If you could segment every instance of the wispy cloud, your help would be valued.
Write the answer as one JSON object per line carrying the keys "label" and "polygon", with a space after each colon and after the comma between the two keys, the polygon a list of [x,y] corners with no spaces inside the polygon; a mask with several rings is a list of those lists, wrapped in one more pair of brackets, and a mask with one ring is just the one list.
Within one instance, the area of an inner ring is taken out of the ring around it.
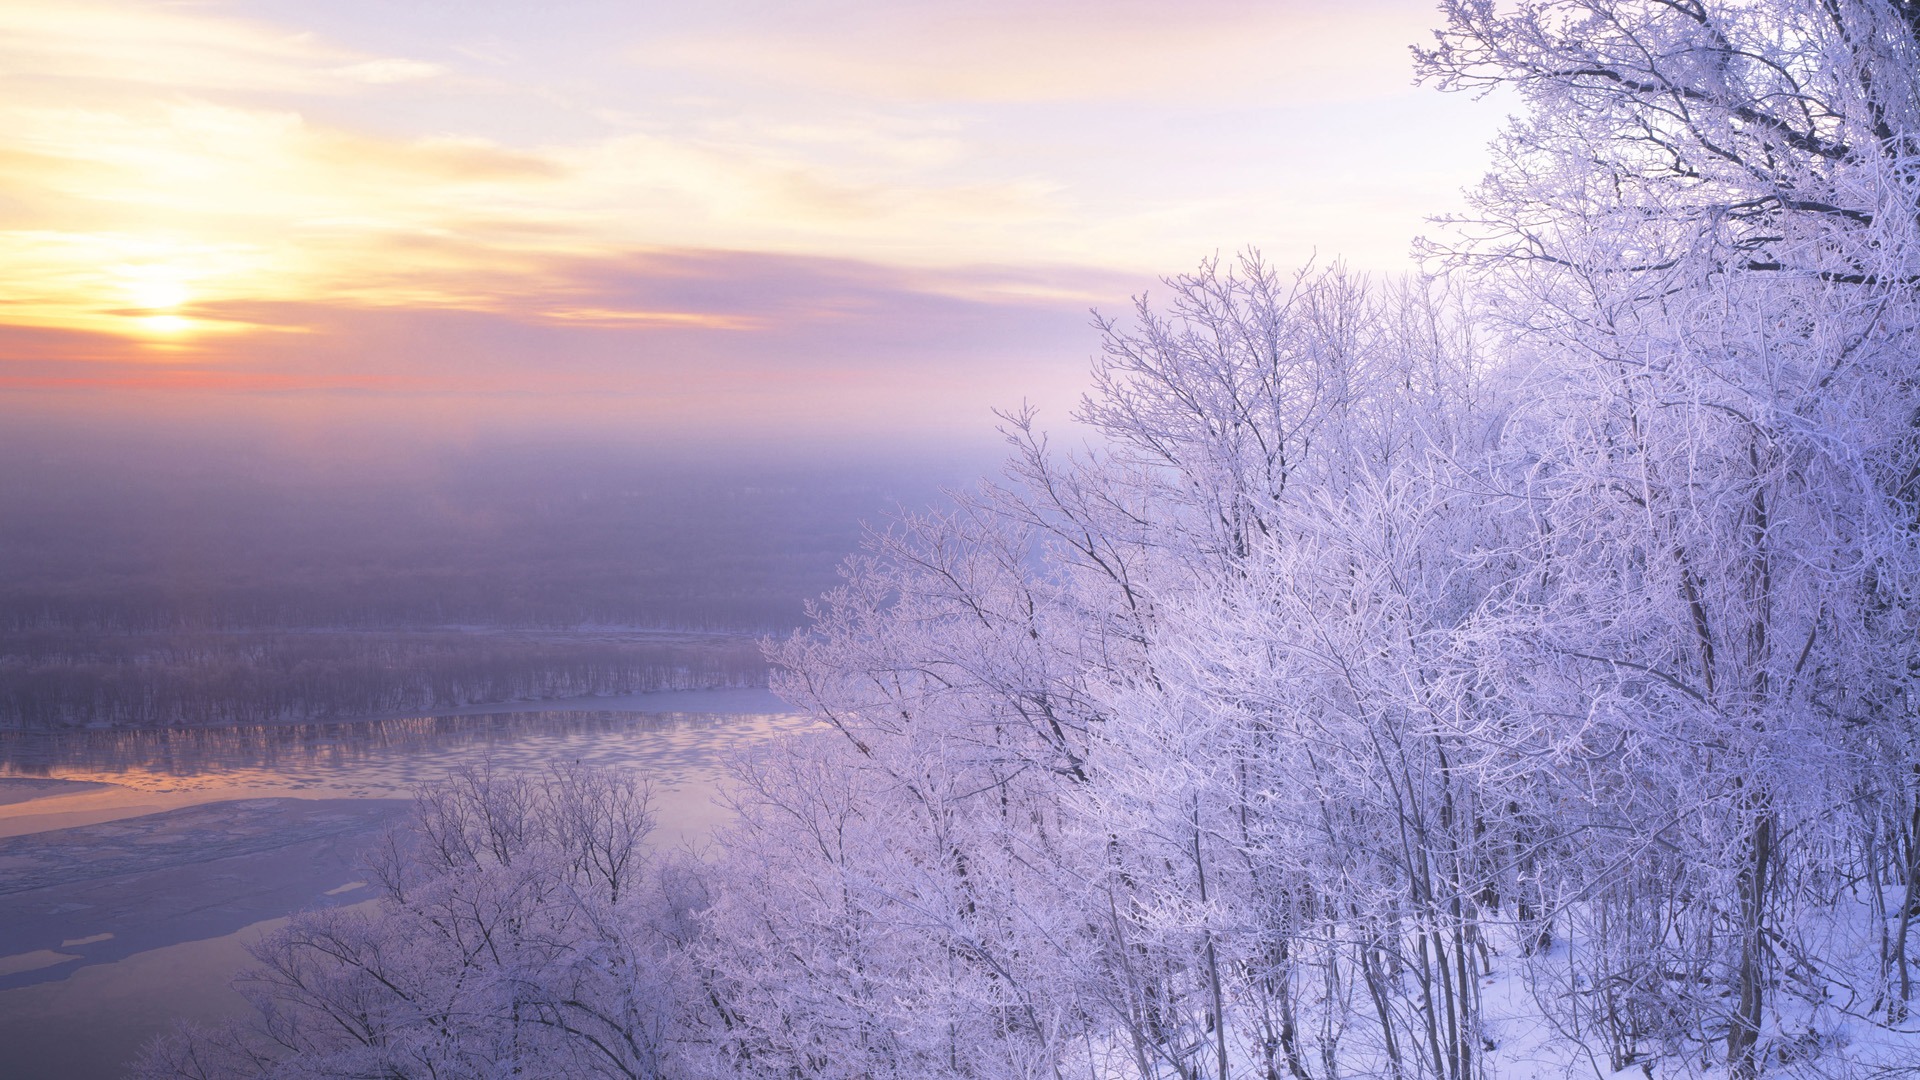
{"label": "wispy cloud", "polygon": [[338,92],[354,80],[352,65],[378,62],[378,58],[360,58],[300,30],[216,14],[199,8],[162,4],[79,2],[45,3],[13,0],[0,5],[0,67],[11,84],[40,79],[85,95],[91,83],[140,86],[163,91]]}
{"label": "wispy cloud", "polygon": [[806,12],[768,4],[406,7],[354,0],[316,6],[264,1],[0,3],[0,386],[302,388],[347,392],[685,397],[703,391],[786,409],[828,382],[848,401],[893,392],[922,403],[1005,401],[1026,389],[1015,356],[1085,354],[1084,307],[1114,300],[1214,249],[1259,241],[1294,259],[1345,234],[1366,264],[1391,262],[1418,224],[1419,192],[1469,178],[1473,142],[1403,117],[1404,46],[1425,19],[1423,0],[1334,9],[1316,4],[1191,3],[859,3]]}
{"label": "wispy cloud", "polygon": [[445,73],[446,69],[440,65],[401,58],[383,58],[362,61],[333,69],[334,73],[352,81],[380,85],[414,82],[432,78]]}
{"label": "wispy cloud", "polygon": [[1031,396],[1063,417],[1076,397],[1089,346],[1084,308],[1062,297],[1123,296],[1127,279],[1073,268],[975,268],[919,273],[862,261],[705,250],[679,250],[550,264],[520,295],[484,309],[237,299],[189,307],[187,317],[220,325],[299,328],[299,332],[189,335],[132,349],[114,335],[80,330],[0,326],[0,390],[164,391],[179,395],[270,393],[340,401],[370,394],[455,404],[467,412],[563,418],[617,414],[659,430],[772,431],[810,425],[847,431],[982,432],[991,426],[990,410]]}
{"label": "wispy cloud", "polygon": [[1267,104],[1308,97],[1320,100],[1379,96],[1406,83],[1406,54],[1379,47],[1383,41],[1412,41],[1431,16],[1431,5],[1362,2],[1337,5],[1303,2],[1093,0],[1043,4],[1003,0],[935,0],[923,3],[776,9],[742,25],[696,28],[651,39],[635,47],[635,61],[719,75],[738,82],[784,84],[879,99],[1003,103],[1033,102]]}

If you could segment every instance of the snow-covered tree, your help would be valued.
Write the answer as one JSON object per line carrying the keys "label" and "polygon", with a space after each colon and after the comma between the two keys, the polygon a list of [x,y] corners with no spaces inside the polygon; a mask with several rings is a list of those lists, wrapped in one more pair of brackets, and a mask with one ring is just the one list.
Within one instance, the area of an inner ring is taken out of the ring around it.
{"label": "snow-covered tree", "polygon": [[[1310,565],[1334,590],[1380,579],[1343,512],[1395,529],[1379,511],[1416,503],[1486,439],[1484,369],[1454,294],[1432,282],[1382,288],[1338,269],[1286,278],[1253,258],[1172,280],[1164,307],[1143,300],[1132,324],[1103,321],[1106,343],[1082,417],[1105,435],[1106,451],[1067,459],[1051,453],[1026,414],[1011,416],[1009,483],[960,498],[949,513],[902,521],[819,607],[814,628],[778,649],[781,691],[836,729],[826,746],[778,749],[743,773],[740,825],[728,836],[708,960],[745,1054],[806,1072],[921,1075],[936,1061],[963,1075],[1019,1075],[1034,1062],[1108,1058],[1139,1075],[1226,1076],[1250,1056],[1279,1069],[1340,1071],[1351,971],[1372,970],[1387,1029],[1355,1041],[1375,1048],[1405,1032],[1407,1019],[1452,1014],[1405,1054],[1409,1073],[1443,1059],[1449,1075],[1470,1075],[1474,1054],[1461,973],[1427,952],[1429,994],[1415,1002],[1383,972],[1414,963],[1402,947],[1420,932],[1472,936],[1454,900],[1463,878],[1437,896],[1389,872],[1366,902],[1379,924],[1369,944],[1350,942],[1357,893],[1325,876],[1354,830],[1286,832],[1274,793],[1313,776],[1318,765],[1294,738],[1326,711],[1301,692],[1282,702],[1270,685],[1220,682],[1248,656],[1300,655],[1289,636],[1320,617],[1280,584]],[[1474,607],[1461,578],[1430,575],[1445,597],[1419,596],[1415,638]],[[1420,680],[1404,650],[1386,661],[1397,706]],[[1424,558],[1459,538],[1417,526],[1405,535]],[[1380,597],[1380,620],[1401,623],[1407,598]],[[1349,731],[1363,734],[1377,703],[1362,701]],[[1405,820],[1390,809],[1365,827],[1390,831]],[[1443,920],[1403,936],[1418,908]],[[804,909],[777,882],[806,882]],[[985,1029],[975,1001],[1001,1002]],[[1257,628],[1258,638],[1234,640],[1222,627]]]}
{"label": "snow-covered tree", "polygon": [[[840,816],[848,836],[915,868],[905,878],[849,854],[830,869],[866,978],[884,968],[890,996],[834,991],[831,1000],[923,1001],[928,955],[985,978],[1029,1014],[1025,1054],[1083,1056],[1141,1075],[1226,1076],[1241,1068],[1332,1078],[1369,1062],[1401,1075],[1475,1076],[1486,1048],[1477,989],[1496,949],[1559,946],[1538,968],[1569,1038],[1601,1040],[1616,1067],[1717,1038],[1735,1075],[1757,1073],[1775,984],[1812,1001],[1836,984],[1806,932],[1852,879],[1883,913],[1881,1016],[1904,1015],[1908,923],[1878,883],[1912,894],[1912,730],[1917,222],[1915,15],[1903,3],[1453,3],[1423,71],[1453,89],[1514,88],[1526,106],[1448,254],[1487,304],[1449,310],[1447,283],[1391,295],[1341,271],[1285,277],[1254,261],[1177,278],[1127,324],[1109,320],[1083,418],[1106,440],[1091,457],[1052,456],[1027,414],[1014,416],[1012,480],[879,541],[807,633],[782,649],[783,689],[839,730]],[[815,820],[803,791],[759,775],[734,848],[829,868],[784,839],[784,818]],[[793,1008],[799,987],[849,973],[816,957],[805,970],[763,966],[751,992]],[[765,908],[764,885],[722,903],[735,921]],[[1081,921],[1007,916],[1022,905],[1079,912]]]}
{"label": "snow-covered tree", "polygon": [[411,827],[391,833],[370,866],[381,895],[373,907],[304,912],[251,948],[258,965],[236,983],[259,1013],[250,1021],[164,1040],[150,1049],[136,1075],[181,1078],[275,1077],[279,1078],[551,1076],[649,1078],[670,1076],[686,925],[680,875],[643,844],[652,823],[645,790],[631,773],[558,766],[541,778],[470,767],[420,791]]}
{"label": "snow-covered tree", "polygon": [[[1505,481],[1537,518],[1524,575],[1487,626],[1490,659],[1517,714],[1579,717],[1551,732],[1540,760],[1558,771],[1544,812],[1566,840],[1555,862],[1565,896],[1583,897],[1593,986],[1623,1066],[1644,1034],[1724,1029],[1731,1071],[1753,1076],[1768,1006],[1799,903],[1829,903],[1831,821],[1852,798],[1900,799],[1855,764],[1913,725],[1906,692],[1911,673],[1916,385],[1920,282],[1920,7],[1896,1],[1568,0],[1513,6],[1452,2],[1436,46],[1419,54],[1425,74],[1447,88],[1515,90],[1529,108],[1510,128],[1453,255],[1497,285],[1513,348],[1539,358],[1543,378],[1508,441]],[[1725,1005],[1700,986],[1726,987]]]}

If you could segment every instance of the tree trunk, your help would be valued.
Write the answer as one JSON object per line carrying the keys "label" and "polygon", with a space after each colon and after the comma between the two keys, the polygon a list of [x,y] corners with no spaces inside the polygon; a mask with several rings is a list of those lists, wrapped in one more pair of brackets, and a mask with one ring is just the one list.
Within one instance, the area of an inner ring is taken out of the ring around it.
{"label": "tree trunk", "polygon": [[1765,903],[1773,851],[1774,820],[1770,808],[1762,805],[1747,842],[1738,881],[1741,922],[1740,955],[1735,977],[1736,1008],[1727,1036],[1729,1076],[1736,1080],[1754,1080],[1759,1071],[1757,1045],[1764,1012],[1765,970]]}

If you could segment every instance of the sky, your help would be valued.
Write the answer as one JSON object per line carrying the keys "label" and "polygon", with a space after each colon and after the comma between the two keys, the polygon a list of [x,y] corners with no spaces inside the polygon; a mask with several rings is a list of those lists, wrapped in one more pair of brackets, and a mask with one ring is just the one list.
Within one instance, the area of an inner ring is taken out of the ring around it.
{"label": "sky", "polygon": [[1056,418],[1071,408],[1098,343],[1089,319],[1213,253],[1256,247],[1282,266],[1338,257],[1363,270],[1404,270],[1411,240],[1477,178],[1500,117],[1493,105],[1414,86],[1408,52],[1439,20],[1428,1],[862,0],[820,3],[551,0],[200,0],[132,3],[0,1],[0,415],[52,429],[144,423],[418,431],[424,439],[482,427],[625,433],[652,438],[917,439],[991,430],[990,408],[1032,400]]}

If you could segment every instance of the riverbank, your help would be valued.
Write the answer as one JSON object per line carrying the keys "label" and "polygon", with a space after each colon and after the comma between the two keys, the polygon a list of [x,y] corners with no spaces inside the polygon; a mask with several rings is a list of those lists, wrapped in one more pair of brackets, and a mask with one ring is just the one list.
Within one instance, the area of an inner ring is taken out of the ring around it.
{"label": "riverbank", "polygon": [[208,1021],[245,1009],[227,983],[249,962],[244,947],[296,909],[363,903],[372,892],[358,858],[388,824],[404,818],[413,789],[456,768],[486,764],[516,772],[572,763],[638,769],[651,788],[660,847],[700,843],[728,814],[714,796],[733,748],[808,726],[765,689],[737,688],[509,703],[432,716],[369,718],[341,722],[147,730],[84,729],[1,738],[0,815],[0,1038],[8,1080],[110,1080],[143,1042],[181,1020]]}
{"label": "riverbank", "polygon": [[248,925],[307,907],[328,906],[351,898],[360,855],[385,827],[403,818],[410,804],[402,799],[306,799],[278,798],[210,803],[99,824],[0,839],[0,991],[67,976],[75,968],[114,961],[155,948],[228,934]]}
{"label": "riverbank", "polygon": [[0,732],[0,838],[90,825],[215,801],[263,797],[309,798],[403,796],[459,759],[496,752],[508,760],[522,758],[525,744],[557,739],[574,745],[573,756],[596,756],[596,733],[626,736],[649,724],[655,732],[652,759],[670,785],[687,771],[686,752],[703,752],[712,741],[697,732],[700,717],[786,715],[792,710],[764,687],[738,687],[707,690],[675,690],[473,706],[426,715],[398,714],[304,723],[230,724],[182,728],[71,729],[47,732]]}

